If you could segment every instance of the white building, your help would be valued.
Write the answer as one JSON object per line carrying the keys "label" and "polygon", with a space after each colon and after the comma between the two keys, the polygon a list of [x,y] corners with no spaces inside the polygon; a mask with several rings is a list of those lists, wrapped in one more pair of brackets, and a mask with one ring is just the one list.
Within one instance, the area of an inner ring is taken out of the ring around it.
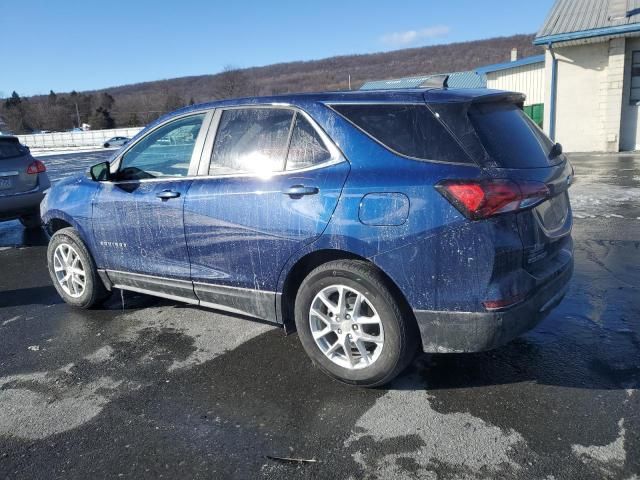
{"label": "white building", "polygon": [[477,73],[486,76],[486,88],[519,92],[524,93],[526,97],[524,106],[525,112],[539,125],[543,127],[545,94],[545,55],[540,55],[517,59],[517,51],[513,49],[511,61],[487,66],[476,69]]}
{"label": "white building", "polygon": [[562,143],[565,151],[602,151],[639,150],[640,144],[640,0],[557,0],[533,43],[545,47],[545,68],[544,129],[554,139]]}

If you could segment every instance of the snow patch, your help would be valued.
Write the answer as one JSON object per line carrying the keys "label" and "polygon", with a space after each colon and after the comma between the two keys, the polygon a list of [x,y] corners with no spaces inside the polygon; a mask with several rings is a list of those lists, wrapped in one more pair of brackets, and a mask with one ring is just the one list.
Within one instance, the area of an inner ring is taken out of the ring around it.
{"label": "snow patch", "polygon": [[78,427],[88,422],[100,413],[122,382],[113,380],[109,377],[102,377],[87,384],[75,383],[69,375],[69,366],[50,372],[38,372],[4,377],[0,379],[0,435],[10,435],[29,440],[43,439]]}
{"label": "snow patch", "polygon": [[380,454],[378,450],[370,452],[366,450],[367,441],[373,439],[377,444],[396,437],[418,436],[419,440],[417,450],[410,453],[416,464],[415,478],[430,478],[436,465],[446,464],[454,470],[473,477],[479,471],[493,475],[512,475],[521,468],[512,458],[510,454],[517,445],[520,451],[526,443],[523,437],[513,429],[507,432],[468,413],[459,412],[446,414],[435,411],[430,405],[431,395],[422,390],[414,390],[418,379],[408,378],[400,383],[410,382],[406,389],[400,384],[376,401],[375,405],[358,420],[355,431],[345,443],[346,448],[362,448],[352,454],[354,460],[368,470],[372,468],[371,461],[375,462],[375,470],[381,478],[396,478],[405,476],[407,472],[401,469],[401,459],[410,452]]}
{"label": "snow patch", "polygon": [[114,349],[111,346],[107,345],[102,347],[90,354],[84,357],[87,360],[92,363],[102,363],[108,361],[112,358],[114,353]]}
{"label": "snow patch", "polygon": [[600,446],[592,446],[572,445],[572,452],[581,459],[585,463],[598,468],[607,476],[613,476],[624,466],[627,456],[625,446],[625,438],[626,432],[624,426],[624,419],[620,419],[618,423],[619,431],[618,437],[611,444]]}

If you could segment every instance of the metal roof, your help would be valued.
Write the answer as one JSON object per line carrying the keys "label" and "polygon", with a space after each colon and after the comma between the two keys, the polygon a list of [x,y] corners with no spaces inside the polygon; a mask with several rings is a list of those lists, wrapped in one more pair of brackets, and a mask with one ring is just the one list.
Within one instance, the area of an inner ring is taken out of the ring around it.
{"label": "metal roof", "polygon": [[519,60],[489,65],[477,68],[476,72],[484,74],[497,71],[529,65],[534,64],[541,63],[545,63],[545,58],[544,54],[540,54],[542,55],[531,56],[523,58]]}
{"label": "metal roof", "polygon": [[537,34],[534,43],[538,45],[551,42],[568,41],[603,36],[624,34],[640,30],[640,0],[556,0],[543,25]]}
{"label": "metal roof", "polygon": [[[430,78],[438,76],[439,75],[430,75],[384,80],[369,81],[360,86],[360,90],[402,89],[411,88],[417,88]],[[474,71],[468,71],[464,72],[457,72],[449,73],[448,88],[482,88],[486,87],[486,76],[482,73],[478,73]]]}

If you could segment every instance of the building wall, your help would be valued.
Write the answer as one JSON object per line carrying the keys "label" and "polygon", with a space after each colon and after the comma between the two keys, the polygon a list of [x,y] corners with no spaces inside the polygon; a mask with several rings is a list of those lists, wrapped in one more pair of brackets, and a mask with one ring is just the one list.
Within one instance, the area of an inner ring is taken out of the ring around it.
{"label": "building wall", "polygon": [[606,72],[606,77],[600,85],[599,94],[599,98],[600,114],[603,128],[604,146],[605,151],[610,152],[618,152],[620,148],[622,103],[624,80],[625,52],[625,37],[611,39],[608,43],[608,60]]}
{"label": "building wall", "polygon": [[[606,84],[608,78],[609,46],[608,42],[588,44],[554,48],[558,64],[557,79],[555,140],[561,142],[565,151],[574,152],[605,151],[605,132],[603,117],[606,104],[605,92],[601,87]],[[545,129],[549,134],[551,107],[551,89],[552,57],[548,50],[545,57],[545,106]]]}
{"label": "building wall", "polygon": [[526,97],[525,105],[539,104],[544,103],[545,87],[545,68],[544,63],[538,63],[487,73],[487,88],[519,92],[524,93]]}

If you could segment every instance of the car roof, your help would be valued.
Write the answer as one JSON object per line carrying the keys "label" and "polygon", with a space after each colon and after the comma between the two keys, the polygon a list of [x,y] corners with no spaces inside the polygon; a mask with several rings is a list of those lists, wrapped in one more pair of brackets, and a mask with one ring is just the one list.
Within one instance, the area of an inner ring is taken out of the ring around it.
{"label": "car roof", "polygon": [[175,116],[198,112],[214,108],[219,108],[235,106],[253,106],[270,105],[297,106],[301,108],[312,104],[363,103],[423,103],[460,102],[473,101],[483,97],[489,98],[496,97],[506,97],[520,101],[524,100],[524,95],[516,93],[484,88],[474,89],[425,88],[410,89],[359,90],[347,91],[336,91],[305,93],[297,93],[268,96],[257,96],[222,100],[188,106],[161,116],[147,127],[153,126]]}
{"label": "car roof", "polygon": [[365,103],[374,102],[408,102],[412,103],[433,102],[469,101],[478,97],[501,95],[512,92],[506,92],[484,88],[476,89],[423,89],[398,89],[341,91],[287,94],[269,96],[240,98],[216,101],[188,106],[174,112],[168,115],[175,115],[187,112],[227,106],[260,105],[302,105],[312,103],[326,103],[324,104],[359,102]]}

